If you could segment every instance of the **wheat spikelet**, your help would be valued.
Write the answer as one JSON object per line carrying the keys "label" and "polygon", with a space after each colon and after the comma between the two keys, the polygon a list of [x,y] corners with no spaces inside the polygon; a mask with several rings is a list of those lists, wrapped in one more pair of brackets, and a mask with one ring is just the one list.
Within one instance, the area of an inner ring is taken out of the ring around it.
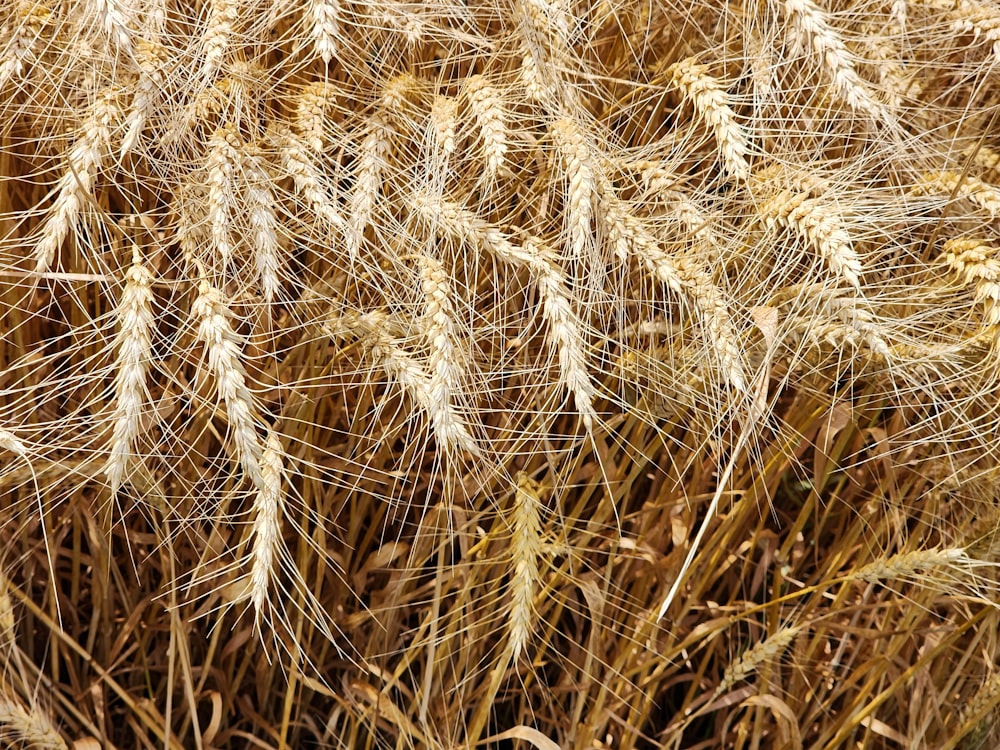
{"label": "wheat spikelet", "polygon": [[828,23],[823,12],[810,0],[783,0],[784,15],[791,21],[793,40],[796,45],[812,51],[832,80],[834,89],[852,109],[865,113],[875,118],[882,118],[882,109],[858,74],[851,55],[843,41]]}
{"label": "wheat spikelet", "polygon": [[348,201],[348,213],[345,242],[348,257],[352,263],[357,257],[364,239],[364,232],[371,219],[372,212],[377,198],[390,149],[390,130],[382,119],[377,116],[370,117],[361,145],[354,185]]}
{"label": "wheat spikelet", "polygon": [[117,117],[118,109],[115,96],[111,92],[99,95],[85,118],[80,136],[75,142],[67,157],[67,167],[57,183],[55,200],[41,230],[41,238],[35,248],[35,272],[44,273],[49,270],[57,252],[69,232],[75,229],[82,206],[90,197],[97,174],[108,152],[111,140],[110,127]]}
{"label": "wheat spikelet", "polygon": [[993,186],[973,176],[968,175],[964,176],[950,171],[937,171],[924,174],[919,183],[910,190],[912,195],[940,195],[947,196],[958,195],[965,198],[981,208],[993,218],[1000,216],[1000,190]]}
{"label": "wheat spikelet", "polygon": [[275,211],[275,198],[271,186],[274,180],[260,158],[249,149],[244,158],[246,178],[245,190],[249,212],[249,222],[255,253],[255,264],[257,269],[259,282],[265,303],[269,305],[278,297],[281,285],[279,275],[281,267],[280,252],[277,233],[278,223]]}
{"label": "wheat spikelet", "polygon": [[945,569],[971,565],[974,561],[966,555],[965,550],[957,548],[921,550],[901,553],[888,558],[877,560],[849,573],[849,579],[873,583],[904,579],[919,574],[922,581],[929,574],[939,569]]}
{"label": "wheat spikelet", "polygon": [[473,75],[465,81],[465,92],[477,126],[483,149],[485,171],[483,176],[488,182],[494,180],[503,167],[508,145],[507,117],[500,92],[490,84],[483,75]]}
{"label": "wheat spikelet", "polygon": [[19,738],[20,743],[43,750],[69,750],[67,745],[47,716],[38,710],[29,710],[9,697],[0,696],[0,724],[7,729],[0,736],[9,733]]}
{"label": "wheat spikelet", "polygon": [[282,443],[275,430],[268,430],[260,462],[261,481],[256,493],[253,509],[254,520],[252,534],[251,567],[248,583],[250,600],[255,612],[258,630],[269,600],[269,588],[280,553],[281,537],[281,521],[283,505],[283,494],[282,485],[284,469]]}
{"label": "wheat spikelet", "polygon": [[341,5],[337,0],[307,0],[307,6],[304,12],[308,23],[315,53],[325,64],[329,64],[337,54],[339,48]]}
{"label": "wheat spikelet", "polygon": [[133,453],[133,443],[139,432],[139,423],[143,406],[148,396],[146,381],[151,360],[152,337],[154,322],[152,284],[155,278],[152,270],[144,264],[135,247],[132,265],[125,274],[125,284],[116,311],[118,327],[115,344],[117,355],[115,385],[115,404],[110,452],[104,470],[113,494],[121,485]]}
{"label": "wheat spikelet", "polygon": [[337,202],[331,197],[322,180],[322,174],[299,140],[294,136],[287,132],[273,137],[285,170],[292,178],[296,192],[305,200],[316,216],[333,229],[346,232],[347,223],[341,214]]}
{"label": "wheat spikelet", "polygon": [[693,105],[698,114],[708,125],[715,135],[724,169],[732,177],[743,182],[751,173],[746,158],[748,143],[742,128],[738,125],[727,94],[717,79],[708,74],[706,66],[697,64],[693,58],[688,58],[668,67],[667,74],[673,83]]}
{"label": "wheat spikelet", "polygon": [[583,133],[571,118],[560,118],[551,125],[550,131],[559,151],[567,188],[564,202],[569,240],[569,257],[575,259],[581,258],[586,248],[592,244],[592,220],[596,186],[595,167]]}
{"label": "wheat spikelet", "polygon": [[104,32],[120,49],[124,54],[131,55],[133,46],[133,32],[130,27],[137,15],[137,9],[128,3],[121,0],[91,0],[92,6],[92,11],[103,27]]}
{"label": "wheat spikelet", "polygon": [[454,153],[456,146],[455,142],[458,105],[457,100],[453,97],[442,95],[436,95],[433,100],[430,112],[430,126],[435,150],[440,158],[446,159]]}
{"label": "wheat spikelet", "polygon": [[804,626],[789,626],[781,629],[763,641],[759,642],[741,655],[739,659],[728,666],[719,685],[714,692],[714,698],[721,696],[738,683],[744,680],[757,670],[761,665],[771,661],[782,654],[801,631]]}
{"label": "wheat spikelet", "polygon": [[145,125],[164,82],[164,66],[168,60],[167,51],[161,44],[143,39],[138,39],[135,46],[135,53],[139,68],[139,77],[132,100],[131,106],[125,121],[126,132],[122,139],[119,153],[122,158],[134,148]]}
{"label": "wheat spikelet", "polygon": [[311,147],[313,152],[318,155],[323,154],[326,143],[326,119],[329,111],[335,102],[335,89],[329,81],[321,80],[307,84],[297,98],[296,111],[294,123],[294,129],[299,138]]}
{"label": "wheat spikelet", "polygon": [[221,67],[231,44],[235,26],[239,18],[240,6],[239,0],[209,0],[209,14],[202,42],[204,56],[201,69],[202,76],[206,79],[213,77]]}
{"label": "wheat spikelet", "polygon": [[237,457],[245,475],[258,490],[263,486],[260,463],[262,451],[257,429],[258,420],[252,395],[247,387],[245,370],[240,358],[240,338],[230,324],[232,314],[221,291],[203,281],[191,310],[192,316],[198,321],[198,338],[205,345],[210,370],[214,376],[217,394],[224,404]]}
{"label": "wheat spikelet", "polygon": [[786,190],[761,206],[760,213],[768,226],[780,226],[794,231],[804,243],[818,251],[832,272],[859,292],[861,288],[860,275],[863,269],[861,262],[853,248],[850,237],[831,208],[818,198],[809,198],[807,193],[796,193]]}
{"label": "wheat spikelet", "polygon": [[236,171],[243,158],[244,152],[244,145],[236,129],[231,125],[225,125],[214,132],[209,140],[209,152],[205,167],[208,186],[208,217],[211,229],[212,242],[222,269],[229,265],[234,253],[231,223],[231,210],[235,194],[234,180]]}
{"label": "wheat spikelet", "polygon": [[542,549],[542,528],[539,511],[540,501],[540,485],[523,473],[517,475],[510,523],[512,534],[510,542],[511,566],[510,592],[511,604],[508,633],[508,645],[512,662],[516,662],[530,639],[534,618],[534,599],[540,577],[539,560]]}
{"label": "wheat spikelet", "polygon": [[0,60],[0,92],[10,79],[24,75],[26,61],[29,62],[34,53],[35,46],[51,17],[51,12],[46,3],[35,0],[20,0],[15,11],[5,26],[3,35],[4,43]]}

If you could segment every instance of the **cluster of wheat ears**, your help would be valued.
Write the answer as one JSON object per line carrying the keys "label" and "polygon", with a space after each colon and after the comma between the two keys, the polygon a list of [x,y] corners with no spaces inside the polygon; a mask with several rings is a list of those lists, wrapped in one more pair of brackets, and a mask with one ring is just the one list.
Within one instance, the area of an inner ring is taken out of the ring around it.
{"label": "cluster of wheat ears", "polygon": [[993,0],[601,0],[9,0],[0,7],[0,737],[3,747],[80,748],[969,748],[994,746],[1000,698],[1000,539],[1000,9]]}

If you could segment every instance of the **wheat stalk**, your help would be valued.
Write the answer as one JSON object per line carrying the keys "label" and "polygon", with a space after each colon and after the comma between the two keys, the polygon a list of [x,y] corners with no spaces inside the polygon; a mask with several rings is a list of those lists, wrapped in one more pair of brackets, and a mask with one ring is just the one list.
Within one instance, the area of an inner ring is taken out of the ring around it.
{"label": "wheat stalk", "polygon": [[550,131],[560,153],[563,172],[567,187],[564,203],[569,239],[569,258],[580,259],[586,248],[593,244],[592,229],[593,206],[596,195],[595,166],[583,132],[571,118],[560,118],[551,125]]}
{"label": "wheat stalk", "polygon": [[539,562],[542,549],[542,528],[540,516],[540,485],[523,473],[518,473],[510,522],[512,533],[510,544],[511,566],[510,590],[511,608],[508,630],[508,648],[511,654],[511,662],[516,662],[530,639],[534,617],[534,600],[540,577]]}
{"label": "wheat stalk", "polygon": [[4,726],[22,742],[31,747],[35,747],[45,750],[69,750],[67,745],[54,726],[48,716],[37,710],[29,710],[17,702],[8,697],[0,696],[0,725]]}
{"label": "wheat stalk", "polygon": [[495,179],[503,167],[508,147],[508,133],[507,118],[501,94],[484,76],[478,74],[467,78],[464,84],[464,90],[476,123],[483,149],[484,179],[489,182]]}
{"label": "wheat stalk", "polygon": [[336,0],[307,0],[305,13],[313,42],[315,54],[326,64],[330,63],[337,54],[339,48],[341,7],[341,3]]}
{"label": "wheat stalk", "polygon": [[94,183],[111,143],[110,129],[118,114],[116,95],[106,91],[97,97],[84,120],[80,136],[75,142],[66,159],[68,165],[57,183],[55,200],[41,229],[41,237],[35,248],[35,272],[41,274],[49,270],[57,252],[69,232],[75,229],[83,204],[90,199]]}
{"label": "wheat stalk", "polygon": [[240,358],[240,338],[229,323],[233,316],[220,290],[203,281],[191,310],[192,316],[198,321],[198,337],[204,344],[207,352],[209,367],[214,376],[217,394],[224,403],[236,454],[245,475],[258,490],[264,485],[260,464],[262,452],[257,426],[259,422],[252,396],[246,384],[246,373]]}
{"label": "wheat stalk", "polygon": [[712,130],[715,136],[724,169],[731,177],[744,182],[751,172],[746,157],[748,146],[747,139],[742,129],[737,123],[727,95],[717,79],[708,74],[706,66],[697,64],[693,58],[687,58],[669,67],[666,72],[673,83],[693,105],[698,114]]}
{"label": "wheat stalk", "polygon": [[153,310],[153,293],[151,287],[155,277],[153,271],[142,262],[138,249],[134,247],[132,264],[125,275],[125,283],[116,311],[118,327],[115,343],[117,354],[115,385],[115,404],[110,452],[104,470],[113,494],[121,485],[133,453],[133,444],[139,432],[143,406],[148,397],[147,379],[151,360],[152,336],[155,322]]}
{"label": "wheat stalk", "polygon": [[256,493],[253,509],[254,518],[252,534],[251,567],[248,584],[250,601],[255,611],[255,617],[258,630],[269,600],[269,590],[280,553],[281,539],[281,519],[283,511],[283,493],[282,486],[284,470],[283,450],[280,438],[272,428],[268,432],[261,455],[260,466],[261,481]]}

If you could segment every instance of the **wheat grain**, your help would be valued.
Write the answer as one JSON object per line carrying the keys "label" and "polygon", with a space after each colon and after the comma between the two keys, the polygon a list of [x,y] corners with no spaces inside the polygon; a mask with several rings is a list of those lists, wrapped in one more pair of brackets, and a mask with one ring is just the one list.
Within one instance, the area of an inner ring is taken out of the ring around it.
{"label": "wheat grain", "polygon": [[68,750],[68,746],[46,715],[36,709],[30,711],[19,703],[8,697],[0,696],[0,723],[29,747],[35,747],[44,750]]}
{"label": "wheat grain", "polygon": [[732,177],[744,182],[751,172],[746,157],[749,145],[742,128],[738,125],[727,94],[717,79],[708,74],[706,66],[697,64],[694,59],[688,58],[668,67],[667,74],[673,83],[693,105],[700,117],[704,119],[715,135],[724,169]]}
{"label": "wheat grain", "polygon": [[255,260],[260,286],[265,303],[269,305],[279,296],[281,285],[279,275],[281,267],[280,252],[277,233],[278,222],[275,211],[275,198],[272,188],[273,178],[257,154],[249,148],[244,157],[246,178],[245,190],[249,206],[249,222],[255,253]]}
{"label": "wheat grain", "polygon": [[259,630],[262,617],[266,615],[270,586],[280,553],[281,537],[281,519],[283,511],[283,492],[282,488],[284,469],[283,450],[280,438],[273,429],[268,431],[260,461],[261,482],[256,493],[253,509],[254,518],[252,534],[251,568],[248,581],[250,601],[255,611],[255,618]]}
{"label": "wheat grain", "polygon": [[336,97],[335,89],[329,81],[321,80],[307,84],[297,98],[294,129],[300,139],[309,145],[315,154],[319,155],[324,153],[326,142],[326,120],[329,112],[335,103]]}
{"label": "wheat grain", "polygon": [[95,180],[111,143],[110,127],[117,117],[118,111],[117,101],[114,93],[105,93],[98,96],[84,121],[81,135],[75,142],[67,157],[67,167],[57,183],[56,198],[42,227],[41,238],[35,248],[35,272],[42,274],[50,269],[56,253],[70,231],[75,229],[83,203],[90,199]]}
{"label": "wheat grain", "polygon": [[456,146],[455,140],[458,105],[457,100],[453,97],[441,95],[436,95],[433,100],[430,112],[430,124],[432,137],[438,157],[445,159],[454,153]]}
{"label": "wheat grain", "polygon": [[117,45],[122,52],[128,55],[132,53],[134,33],[130,27],[135,23],[138,14],[136,7],[131,7],[130,3],[119,0],[91,0],[93,14],[99,19],[107,36]]}
{"label": "wheat grain", "polygon": [[348,202],[348,215],[345,240],[345,247],[349,259],[352,264],[358,255],[364,240],[364,232],[370,221],[375,203],[378,196],[390,149],[390,131],[385,122],[377,116],[370,117],[360,149],[353,187]]}
{"label": "wheat grain", "polygon": [[125,275],[125,283],[116,311],[118,327],[115,343],[117,354],[115,384],[115,404],[110,452],[104,469],[112,494],[118,491],[128,468],[129,461],[133,456],[133,443],[138,435],[143,406],[148,397],[147,379],[151,361],[152,336],[154,327],[153,294],[151,287],[155,277],[153,271],[142,262],[138,249],[134,247],[132,264]]}
{"label": "wheat grain", "polygon": [[914,195],[941,195],[948,196],[957,195],[965,198],[984,210],[993,218],[1000,216],[1000,191],[996,187],[970,175],[965,176],[949,171],[935,171],[924,174],[919,182],[909,191]]}
{"label": "wheat grain", "polygon": [[24,74],[26,62],[30,61],[36,44],[42,36],[43,29],[51,20],[51,12],[46,3],[39,0],[20,0],[5,28],[6,41],[0,59],[0,92],[5,88],[7,81]]}
{"label": "wheat grain", "polygon": [[883,116],[882,108],[872,95],[868,87],[858,74],[851,55],[843,41],[828,23],[823,12],[810,0],[784,0],[783,7],[785,15],[792,24],[793,43],[812,51],[832,80],[834,89],[847,103],[851,108],[879,119]]}
{"label": "wheat grain", "polygon": [[593,244],[592,221],[596,187],[595,167],[584,135],[576,123],[570,118],[560,118],[551,125],[550,132],[560,153],[564,177],[567,186],[564,203],[569,240],[569,258],[580,259],[587,248]]}
{"label": "wheat grain", "polygon": [[204,56],[201,71],[203,77],[207,79],[213,77],[221,67],[232,42],[235,26],[239,18],[240,6],[240,0],[209,0],[209,14],[202,42]]}
{"label": "wheat grain", "polygon": [[135,53],[139,68],[139,78],[134,92],[130,109],[125,121],[126,132],[122,139],[119,153],[122,158],[135,147],[165,81],[164,66],[168,60],[167,51],[161,44],[143,39],[138,39],[135,46]]}
{"label": "wheat grain", "polygon": [[328,65],[339,52],[339,39],[341,34],[340,21],[342,11],[340,2],[333,0],[308,0],[305,12],[313,43],[314,53]]}
{"label": "wheat grain", "polygon": [[333,229],[347,232],[347,223],[341,214],[337,203],[330,195],[323,182],[321,173],[306,150],[297,138],[287,132],[274,137],[282,163],[287,173],[292,177],[296,192],[304,198],[316,216]]}
{"label": "wheat grain", "polygon": [[211,229],[212,242],[219,261],[223,268],[229,265],[234,252],[232,236],[231,211],[236,192],[234,184],[235,173],[243,158],[245,147],[235,127],[227,124],[215,131],[209,139],[209,152],[205,167],[208,187],[208,218]]}
{"label": "wheat grain", "polygon": [[263,486],[260,463],[262,450],[257,430],[258,418],[252,395],[246,385],[246,373],[240,358],[240,338],[229,321],[233,316],[221,291],[202,281],[191,311],[198,324],[198,337],[204,344],[207,352],[209,367],[214,376],[217,394],[224,404],[236,453],[244,474],[258,490]]}
{"label": "wheat grain", "polygon": [[507,118],[500,92],[481,75],[474,75],[465,81],[464,89],[478,129],[483,148],[485,172],[484,177],[488,182],[494,180],[503,167],[508,147],[508,135]]}
{"label": "wheat grain", "polygon": [[819,198],[810,198],[807,193],[784,190],[760,207],[760,213],[769,227],[780,226],[791,230],[797,234],[803,242],[818,251],[834,275],[844,280],[857,291],[861,291],[860,275],[863,269],[861,262],[851,243],[850,236],[832,209]]}
{"label": "wheat grain", "polygon": [[517,475],[510,523],[512,531],[510,543],[511,567],[510,591],[511,605],[508,633],[511,662],[516,662],[530,639],[534,617],[534,600],[540,577],[539,560],[542,549],[542,528],[539,510],[541,502],[539,484],[523,473]]}

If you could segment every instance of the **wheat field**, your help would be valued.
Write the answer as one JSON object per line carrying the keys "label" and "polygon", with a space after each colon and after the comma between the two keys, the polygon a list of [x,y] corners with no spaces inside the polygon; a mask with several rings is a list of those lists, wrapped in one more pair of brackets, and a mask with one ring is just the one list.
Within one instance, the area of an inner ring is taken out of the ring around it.
{"label": "wheat field", "polygon": [[0,742],[10,748],[692,749],[987,749],[1000,743],[1000,86],[1000,5],[986,0],[612,0],[380,0],[9,0],[0,12]]}

